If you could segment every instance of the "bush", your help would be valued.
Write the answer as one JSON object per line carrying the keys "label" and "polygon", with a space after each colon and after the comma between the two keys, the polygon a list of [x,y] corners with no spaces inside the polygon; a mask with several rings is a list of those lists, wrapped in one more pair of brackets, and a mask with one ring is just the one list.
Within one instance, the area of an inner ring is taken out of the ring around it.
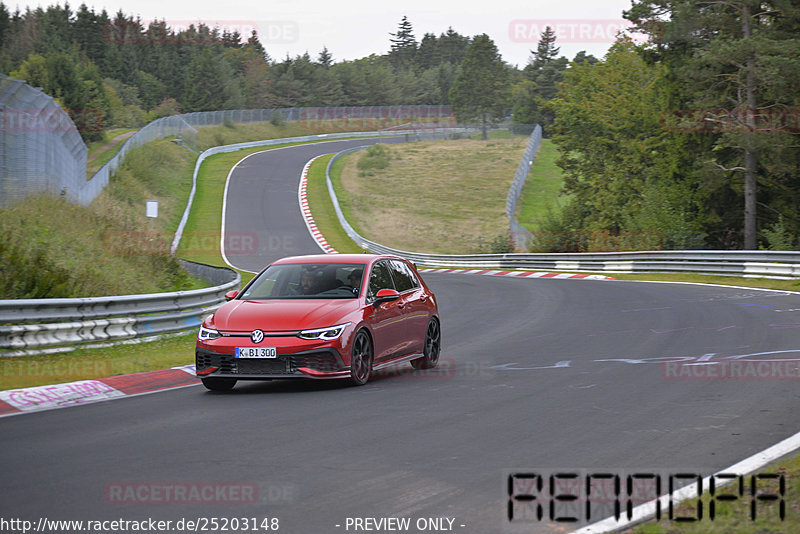
{"label": "bush", "polygon": [[145,125],[148,121],[147,113],[139,107],[134,105],[128,105],[113,109],[113,117],[112,126],[128,128],[139,128]]}
{"label": "bush", "polygon": [[273,126],[280,127],[284,125],[285,125],[285,121],[281,113],[279,112],[273,112],[271,117],[270,122]]}
{"label": "bush", "polygon": [[768,243],[767,250],[795,250],[795,241],[790,230],[782,214],[778,220],[775,224],[768,228],[761,230],[761,233]]}
{"label": "bush", "polygon": [[388,149],[383,144],[377,144],[369,147],[357,162],[357,168],[363,172],[378,169],[386,169],[389,165],[390,155]]}
{"label": "bush", "polygon": [[153,108],[147,115],[147,121],[151,122],[163,117],[175,115],[181,113],[181,109],[179,103],[174,99],[168,98],[163,100],[160,104]]}

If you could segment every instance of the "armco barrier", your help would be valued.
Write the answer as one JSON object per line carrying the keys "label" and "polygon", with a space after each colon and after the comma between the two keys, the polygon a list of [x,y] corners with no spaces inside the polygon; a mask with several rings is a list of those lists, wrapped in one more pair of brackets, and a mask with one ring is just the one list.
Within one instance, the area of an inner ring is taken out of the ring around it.
{"label": "armco barrier", "polygon": [[392,254],[407,258],[421,266],[438,268],[451,267],[512,270],[519,269],[546,270],[550,271],[627,273],[644,272],[684,272],[751,277],[800,278],[800,252],[792,251],[663,251],[641,252],[567,253],[515,253],[499,254],[443,255],[419,253],[394,249],[369,240],[358,234],[344,217],[330,178],[330,170],[338,157],[366,147],[359,147],[339,152],[329,161],[326,172],[327,187],[339,221],[350,238],[360,247],[370,252]]}
{"label": "armco barrier", "polygon": [[225,302],[225,293],[240,286],[241,277],[235,270],[182,261],[185,268],[214,285],[203,289],[165,293],[81,298],[0,300],[0,356],[23,355],[55,349],[62,346],[91,342],[114,341],[182,331],[197,327],[205,316]]}

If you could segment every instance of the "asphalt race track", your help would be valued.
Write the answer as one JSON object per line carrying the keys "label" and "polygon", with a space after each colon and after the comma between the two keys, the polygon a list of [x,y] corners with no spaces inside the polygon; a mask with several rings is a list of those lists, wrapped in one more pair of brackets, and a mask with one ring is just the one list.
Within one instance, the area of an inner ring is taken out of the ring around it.
{"label": "asphalt race track", "polygon": [[[569,531],[569,524],[507,523],[507,474],[540,469],[714,473],[764,449],[800,431],[800,392],[796,371],[800,355],[800,294],[693,285],[579,280],[527,279],[458,274],[431,274],[424,276],[440,300],[444,350],[438,371],[418,374],[408,366],[383,372],[364,387],[309,381],[240,382],[231,394],[216,394],[194,387],[71,408],[0,419],[1,517],[92,520],[115,519],[279,518],[279,532],[320,534],[358,531],[347,518],[411,518],[410,532],[450,531],[468,533]],[[320,252],[303,225],[297,206],[297,184],[302,167],[314,155],[336,151],[355,142],[337,142],[271,151],[251,157],[233,173],[228,194],[227,230],[259,234],[259,255],[228,255],[236,266],[255,271],[279,254]],[[159,494],[153,487],[186,488],[193,485],[217,487],[218,493],[200,504]],[[769,360],[760,375],[708,380],[710,369],[745,372],[739,366]],[[417,520],[449,518],[436,528],[436,522],[417,530]],[[675,370],[676,362],[700,364]],[[247,490],[237,500],[231,488]]]}
{"label": "asphalt race track", "polygon": [[[321,144],[311,144],[257,153],[240,162],[230,177],[227,193],[225,229],[233,250],[226,250],[226,256],[231,264],[243,270],[257,272],[274,260],[287,256],[323,252],[306,229],[304,220],[298,206],[298,186],[300,173],[307,162],[318,155],[376,143],[376,139],[360,139],[325,142]],[[384,139],[389,142],[401,142],[403,137]],[[253,243],[256,245],[235,247],[236,243]]]}

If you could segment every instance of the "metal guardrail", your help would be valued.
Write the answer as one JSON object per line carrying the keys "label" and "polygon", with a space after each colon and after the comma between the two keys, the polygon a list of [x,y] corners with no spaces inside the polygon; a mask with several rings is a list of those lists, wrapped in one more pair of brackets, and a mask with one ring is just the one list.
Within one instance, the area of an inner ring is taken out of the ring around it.
{"label": "metal guardrail", "polygon": [[228,268],[210,266],[181,260],[185,268],[214,286],[196,290],[149,294],[82,298],[0,300],[0,356],[16,356],[57,350],[61,346],[92,342],[115,341],[182,331],[199,326],[204,317],[225,302],[225,293],[240,286],[241,278],[237,272]]}
{"label": "metal guardrail", "polygon": [[448,255],[427,254],[394,249],[369,240],[357,233],[345,218],[332,184],[330,170],[337,158],[366,147],[359,147],[339,152],[329,161],[326,172],[327,187],[339,221],[349,237],[360,247],[373,253],[394,254],[413,261],[421,266],[436,268],[455,267],[478,269],[499,269],[503,270],[524,269],[575,272],[631,273],[640,272],[683,272],[750,277],[800,278],[800,251],[676,251],[575,253],[527,253]]}

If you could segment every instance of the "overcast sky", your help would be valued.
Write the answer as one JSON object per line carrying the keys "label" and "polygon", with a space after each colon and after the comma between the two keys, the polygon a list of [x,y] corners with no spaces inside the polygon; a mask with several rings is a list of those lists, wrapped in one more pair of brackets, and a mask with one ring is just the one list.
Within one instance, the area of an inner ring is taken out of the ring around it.
{"label": "overcast sky", "polygon": [[[292,56],[308,52],[315,58],[325,45],[336,61],[361,58],[373,53],[386,53],[390,46],[390,33],[395,32],[402,17],[407,16],[412,24],[418,42],[427,31],[439,35],[450,27],[463,35],[472,36],[486,32],[494,41],[505,61],[523,67],[536,47],[536,38],[548,23],[557,28],[562,54],[571,59],[582,49],[602,58],[612,41],[617,30],[623,24],[622,11],[629,8],[632,0],[491,0],[479,3],[468,3],[461,0],[406,0],[402,2],[383,2],[379,0],[358,0],[339,2],[316,0],[248,0],[233,2],[209,2],[182,0],[86,0],[87,5],[99,11],[105,8],[111,15],[121,9],[127,14],[138,15],[146,22],[156,19],[165,19],[170,26],[179,27],[198,21],[235,29],[248,34],[254,26],[272,59],[282,59],[288,54]],[[19,2],[3,0],[9,8],[46,6],[64,1]],[[70,4],[74,10],[81,4],[80,0],[72,0]]]}

